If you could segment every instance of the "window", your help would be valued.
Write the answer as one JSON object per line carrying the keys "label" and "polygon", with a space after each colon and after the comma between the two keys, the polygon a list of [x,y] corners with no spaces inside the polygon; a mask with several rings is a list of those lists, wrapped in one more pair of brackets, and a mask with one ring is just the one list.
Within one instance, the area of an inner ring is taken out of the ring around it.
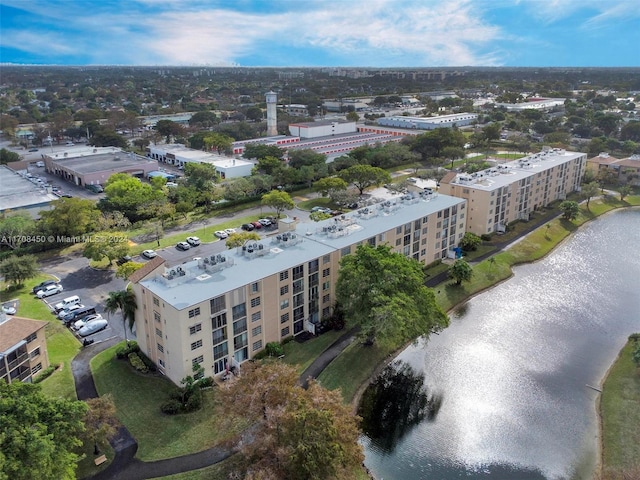
{"label": "window", "polygon": [[329,276],[330,274],[330,268],[327,268],[323,270],[322,274],[323,278],[325,278]]}
{"label": "window", "polygon": [[289,335],[290,333],[290,328],[287,326],[281,330],[281,337],[285,337]]}
{"label": "window", "polygon": [[226,342],[219,345],[215,346],[213,350],[214,354],[214,359],[217,360],[221,358],[226,357],[228,354],[228,347],[227,342]]}
{"label": "window", "polygon": [[260,287],[259,282],[255,282],[251,284],[251,291],[252,293],[256,293],[260,291]]}
{"label": "window", "polygon": [[198,307],[194,309],[188,311],[189,318],[193,318],[194,317],[200,315],[200,308]]}
{"label": "window", "polygon": [[330,307],[325,307],[324,309],[323,307],[322,314],[323,318],[328,318],[330,315]]}
{"label": "window", "polygon": [[212,332],[212,336],[213,344],[215,345],[227,339],[227,329],[225,328],[219,328],[221,329],[217,329]]}
{"label": "window", "polygon": [[165,365],[163,360],[159,358],[158,361],[159,365],[164,368],[165,366]]}
{"label": "window", "polygon": [[254,351],[258,350],[262,348],[262,340],[257,340],[259,341],[254,342],[252,348],[253,352]]}
{"label": "window", "polygon": [[323,296],[323,303],[327,303],[330,302],[330,295],[328,294]]}
{"label": "window", "polygon": [[191,335],[201,331],[202,327],[201,323],[199,323],[188,328]]}
{"label": "window", "polygon": [[293,280],[297,280],[302,278],[304,274],[304,266],[302,265],[300,265],[293,268]]}
{"label": "window", "polygon": [[160,329],[156,328],[155,330],[156,336],[160,336],[158,337],[162,338],[162,331]]}
{"label": "window", "polygon": [[32,359],[40,355],[40,348],[38,347],[30,353],[30,359]]}
{"label": "window", "polygon": [[280,272],[280,281],[281,281],[285,280],[289,278],[289,273],[287,269],[286,271]]}
{"label": "window", "polygon": [[254,308],[260,305],[261,301],[261,299],[260,297],[256,297],[256,298],[251,299],[251,307]]}
{"label": "window", "polygon": [[201,339],[195,342],[191,343],[191,350],[194,350],[198,348],[202,347],[203,344]]}
{"label": "window", "polygon": [[233,334],[236,335],[247,330],[247,326],[246,317],[241,319],[234,322],[233,325]]}
{"label": "window", "polygon": [[330,255],[324,255],[323,258],[323,262],[321,263],[326,264],[330,262]]}
{"label": "window", "polygon": [[162,353],[164,352],[164,349],[162,345],[158,343],[157,346],[157,350]]}
{"label": "window", "polygon": [[372,237],[368,239],[367,242],[370,246],[375,247],[376,243],[376,238],[374,237]]}
{"label": "window", "polygon": [[318,259],[314,259],[316,260],[313,260],[308,263],[309,273],[310,274],[318,271],[319,269],[319,263]]}
{"label": "window", "polygon": [[396,234],[402,234],[402,226],[398,226],[396,229]]}
{"label": "window", "polygon": [[402,242],[402,239],[401,238],[397,238],[395,244],[395,246],[400,246]]}
{"label": "window", "polygon": [[289,286],[287,285],[280,287],[280,295],[284,295],[288,293],[289,291]]}
{"label": "window", "polygon": [[259,311],[252,314],[251,321],[254,322],[261,320],[261,312]]}
{"label": "window", "polygon": [[349,255],[351,252],[351,247],[349,246],[341,249],[341,256],[344,256],[342,257]]}
{"label": "window", "polygon": [[330,282],[328,281],[326,282],[324,282],[322,286],[324,292],[325,291],[330,289]]}
{"label": "window", "polygon": [[285,323],[289,321],[289,313],[284,313],[286,314],[281,315],[281,323]]}
{"label": "window", "polygon": [[36,340],[37,339],[37,335],[36,333],[32,333],[34,334],[30,334],[26,339],[26,342],[29,343],[30,343]]}
{"label": "window", "polygon": [[202,363],[203,361],[203,356],[201,355],[193,359],[192,360],[192,366],[196,366]]}
{"label": "window", "polygon": [[31,369],[31,373],[32,375],[36,373],[42,369],[42,365],[43,364],[39,363]]}
{"label": "window", "polygon": [[159,306],[159,299],[157,297],[153,297],[153,303],[155,306]]}
{"label": "window", "polygon": [[155,321],[160,322],[161,322],[161,317],[159,312],[154,311],[154,317]]}
{"label": "window", "polygon": [[226,309],[226,305],[225,296],[223,295],[210,300],[211,313],[213,314],[222,311]]}
{"label": "window", "polygon": [[234,338],[234,350],[240,350],[248,345],[248,339],[247,332],[245,332],[235,337]]}
{"label": "window", "polygon": [[261,334],[262,332],[262,328],[261,326],[257,326],[252,329],[252,336],[254,337]]}
{"label": "window", "polygon": [[237,305],[232,308],[232,314],[233,320],[236,320],[242,317],[246,317],[246,305],[247,304],[244,303]]}
{"label": "window", "polygon": [[289,299],[285,299],[280,302],[280,309],[283,309],[288,308],[289,304]]}
{"label": "window", "polygon": [[212,318],[212,328],[215,329],[220,328],[227,325],[226,313],[222,313],[222,314],[216,316]]}
{"label": "window", "polygon": [[304,293],[300,293],[300,294],[295,295],[293,301],[293,305],[294,307],[298,307],[304,304]]}

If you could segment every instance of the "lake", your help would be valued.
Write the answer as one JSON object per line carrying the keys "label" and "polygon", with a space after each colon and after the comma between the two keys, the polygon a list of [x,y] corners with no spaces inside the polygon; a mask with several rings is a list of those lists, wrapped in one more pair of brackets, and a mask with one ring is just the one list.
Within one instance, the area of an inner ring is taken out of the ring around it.
{"label": "lake", "polygon": [[609,214],[585,225],[543,260],[516,268],[514,277],[469,301],[451,315],[452,321],[449,328],[404,350],[396,359],[407,363],[423,376],[426,388],[441,399],[440,408],[431,420],[425,419],[408,428],[390,444],[383,440],[362,436],[367,466],[379,480],[484,478],[489,479],[589,479],[598,456],[598,430],[596,410],[597,389],[630,333],[640,332],[640,209],[630,209]]}

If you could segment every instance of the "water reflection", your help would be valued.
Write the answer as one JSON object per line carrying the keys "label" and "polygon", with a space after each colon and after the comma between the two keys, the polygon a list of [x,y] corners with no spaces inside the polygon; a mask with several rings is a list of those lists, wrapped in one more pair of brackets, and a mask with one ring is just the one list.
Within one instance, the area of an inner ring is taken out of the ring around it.
{"label": "water reflection", "polygon": [[405,362],[397,360],[386,367],[382,372],[367,388],[364,393],[357,413],[363,418],[362,427],[364,432],[369,438],[373,439],[378,447],[384,451],[391,452],[400,439],[413,427],[425,419],[433,421],[442,403],[442,396],[438,394],[429,395],[424,382],[424,374],[418,372]]}

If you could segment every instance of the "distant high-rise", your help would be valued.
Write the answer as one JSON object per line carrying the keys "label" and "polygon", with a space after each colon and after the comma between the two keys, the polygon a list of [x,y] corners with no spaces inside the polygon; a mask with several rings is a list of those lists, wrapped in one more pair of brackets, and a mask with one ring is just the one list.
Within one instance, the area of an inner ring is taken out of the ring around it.
{"label": "distant high-rise", "polygon": [[265,94],[266,98],[267,112],[267,136],[277,136],[277,115],[276,111],[277,101],[277,95],[274,91],[270,91]]}

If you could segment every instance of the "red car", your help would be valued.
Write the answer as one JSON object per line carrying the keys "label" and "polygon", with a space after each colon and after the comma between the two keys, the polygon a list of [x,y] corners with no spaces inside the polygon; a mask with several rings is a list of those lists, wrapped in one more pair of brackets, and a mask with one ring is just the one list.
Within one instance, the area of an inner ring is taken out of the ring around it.
{"label": "red car", "polygon": [[255,228],[256,229],[260,229],[262,228],[262,224],[260,222],[256,221],[257,222],[251,222],[251,223]]}

